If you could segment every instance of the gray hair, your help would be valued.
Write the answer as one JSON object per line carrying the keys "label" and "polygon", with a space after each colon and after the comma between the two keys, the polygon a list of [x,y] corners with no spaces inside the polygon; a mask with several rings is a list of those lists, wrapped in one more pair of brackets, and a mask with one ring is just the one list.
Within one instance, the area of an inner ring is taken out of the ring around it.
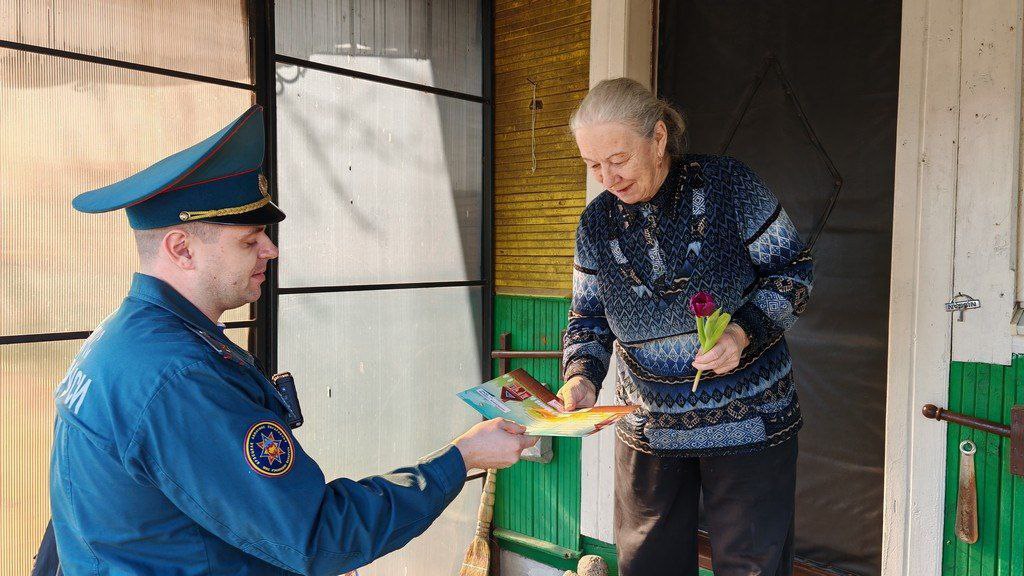
{"label": "gray hair", "polygon": [[687,147],[686,124],[680,112],[667,102],[656,97],[650,91],[637,81],[627,78],[615,78],[601,81],[591,89],[571,117],[569,126],[574,134],[580,127],[612,122],[622,124],[631,128],[640,136],[649,139],[653,138],[657,121],[663,121],[667,127],[668,139],[666,149],[670,157],[677,158],[685,154]]}

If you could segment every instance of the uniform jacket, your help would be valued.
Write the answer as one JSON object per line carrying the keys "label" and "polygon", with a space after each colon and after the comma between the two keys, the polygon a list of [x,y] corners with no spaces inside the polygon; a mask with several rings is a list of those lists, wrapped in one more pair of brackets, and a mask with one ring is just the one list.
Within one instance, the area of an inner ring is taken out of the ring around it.
{"label": "uniform jacket", "polygon": [[422,533],[461,490],[466,471],[460,452],[452,445],[411,467],[357,481],[341,478],[327,482],[319,466],[304,452],[286,424],[286,406],[247,352],[231,343],[220,328],[167,283],[138,273],[123,304],[95,330],[82,348],[55,393],[57,411],[50,483],[53,525],[65,574],[338,574],[369,563]]}

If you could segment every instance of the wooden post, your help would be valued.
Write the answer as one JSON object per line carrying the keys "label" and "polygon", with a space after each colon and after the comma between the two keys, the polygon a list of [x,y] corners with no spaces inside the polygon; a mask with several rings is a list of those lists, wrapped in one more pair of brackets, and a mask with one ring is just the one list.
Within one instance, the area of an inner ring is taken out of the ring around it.
{"label": "wooden post", "polygon": [[[511,333],[507,332],[502,332],[499,337],[498,348],[501,350],[507,351],[511,350]],[[498,370],[499,374],[505,374],[511,371],[511,358],[498,358]]]}

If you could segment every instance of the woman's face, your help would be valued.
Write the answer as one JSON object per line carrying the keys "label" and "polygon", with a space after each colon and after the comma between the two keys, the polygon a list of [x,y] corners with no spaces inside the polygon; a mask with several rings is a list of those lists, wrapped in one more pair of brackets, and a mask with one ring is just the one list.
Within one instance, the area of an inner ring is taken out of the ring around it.
{"label": "woman's face", "polygon": [[648,201],[656,194],[664,179],[669,164],[664,157],[667,140],[667,132],[664,122],[658,121],[652,139],[643,138],[626,125],[615,123],[606,123],[581,127],[576,130],[575,136],[580,153],[590,172],[599,183],[626,204]]}

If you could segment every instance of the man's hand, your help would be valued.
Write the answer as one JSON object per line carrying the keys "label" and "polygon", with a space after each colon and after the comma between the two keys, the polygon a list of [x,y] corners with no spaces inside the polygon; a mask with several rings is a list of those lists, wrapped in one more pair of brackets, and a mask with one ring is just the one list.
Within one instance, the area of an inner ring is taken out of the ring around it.
{"label": "man's hand", "polygon": [[723,374],[735,369],[739,364],[743,351],[749,344],[749,339],[743,329],[738,324],[730,323],[715,346],[707,352],[696,356],[692,364],[695,369],[706,371],[712,371],[719,374]]}
{"label": "man's hand", "polygon": [[506,468],[519,460],[521,452],[537,443],[538,437],[525,436],[525,427],[510,421],[499,418],[495,418],[475,425],[452,442],[462,455],[467,470],[472,469]]}
{"label": "man's hand", "polygon": [[574,376],[562,386],[556,396],[562,400],[565,411],[571,411],[591,407],[595,405],[597,400],[597,393],[596,386],[586,378],[582,376]]}

